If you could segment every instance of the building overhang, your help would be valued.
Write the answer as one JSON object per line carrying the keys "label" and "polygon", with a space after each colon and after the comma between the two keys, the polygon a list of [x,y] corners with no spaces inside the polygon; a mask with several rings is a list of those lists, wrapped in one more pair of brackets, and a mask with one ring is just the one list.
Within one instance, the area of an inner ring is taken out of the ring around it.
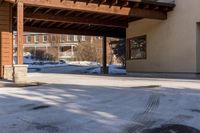
{"label": "building overhang", "polygon": [[174,3],[151,2],[150,0],[4,0],[4,2],[8,2],[13,4],[13,26],[15,30],[17,26],[17,22],[16,5],[18,1],[22,2],[24,6],[24,15],[23,13],[24,21],[24,31],[31,32],[38,32],[66,34],[88,35],[103,36],[118,37],[122,37],[122,38],[126,36],[126,28],[128,27],[128,23],[134,21],[145,18],[156,19],[164,20],[167,19],[167,12],[172,11],[175,5]]}

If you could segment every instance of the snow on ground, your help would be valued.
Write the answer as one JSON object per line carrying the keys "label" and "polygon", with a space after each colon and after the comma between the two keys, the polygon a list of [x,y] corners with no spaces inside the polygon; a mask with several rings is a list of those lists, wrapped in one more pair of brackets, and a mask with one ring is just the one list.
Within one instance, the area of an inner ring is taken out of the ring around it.
{"label": "snow on ground", "polygon": [[[42,61],[34,59],[33,59],[31,54],[27,52],[25,53],[24,54],[24,63],[28,65],[29,72],[32,72],[39,71],[43,73],[81,73],[96,74],[100,74],[101,72],[101,66],[100,64],[96,62],[86,61],[66,61],[62,60],[62,62],[60,61]],[[119,64],[114,64],[116,65],[108,65],[109,67],[109,73],[112,74],[126,74],[126,70],[122,68]],[[16,54],[14,57],[14,62],[16,62]]]}
{"label": "snow on ground", "polygon": [[[100,67],[102,66],[98,65],[82,65],[72,64],[74,65],[67,64],[69,65],[65,64],[61,64],[59,65],[52,66],[52,65],[47,66],[49,65],[45,65],[42,67],[40,66],[38,67],[34,65],[34,66],[28,68],[37,69],[35,68],[40,68],[40,72],[45,73],[66,73],[64,74],[68,73],[83,74],[100,74]],[[121,68],[121,66],[117,65],[109,65],[109,74],[126,74],[126,70]]]}
{"label": "snow on ground", "polygon": [[[62,74],[31,73],[29,76],[30,81],[47,83],[40,86],[19,88],[21,87],[3,87],[3,81],[1,82],[0,95],[0,125],[1,133],[159,133],[157,132],[142,132],[146,129],[149,129],[163,125],[172,124],[190,126],[200,130],[200,80],[161,79],[156,79],[125,77],[102,76],[88,75]],[[169,132],[158,132],[160,133],[179,133],[171,129]],[[199,133],[199,131],[188,132],[185,128],[185,132],[180,132],[183,133]]]}
{"label": "snow on ground", "polygon": [[[126,70],[124,69],[119,65],[109,65],[109,73],[112,74],[126,74]],[[88,73],[95,74],[100,74],[101,72],[101,68],[99,67],[96,68],[89,71],[88,72]]]}
{"label": "snow on ground", "polygon": [[87,66],[99,66],[100,64],[96,62],[86,61],[70,61],[66,64],[73,65]]}
{"label": "snow on ground", "polygon": [[[82,61],[71,61],[73,62],[68,62],[60,64],[61,63],[54,64],[50,64],[43,62],[45,64],[38,64],[40,63],[34,64],[29,64],[29,66],[28,67],[30,72],[39,71],[43,73],[80,73],[78,74],[82,73],[95,74],[100,74],[101,70],[100,72],[101,65],[96,62]],[[117,65],[108,65],[109,67],[109,73],[112,74],[126,74],[126,70],[122,68],[119,64],[115,64]],[[30,62],[29,60],[28,62]]]}

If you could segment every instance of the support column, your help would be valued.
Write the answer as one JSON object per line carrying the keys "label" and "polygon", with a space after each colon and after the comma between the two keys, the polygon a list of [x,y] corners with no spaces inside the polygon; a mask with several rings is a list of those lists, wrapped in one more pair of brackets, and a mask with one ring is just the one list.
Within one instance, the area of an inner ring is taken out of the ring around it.
{"label": "support column", "polygon": [[18,45],[17,50],[17,63],[18,65],[22,65],[23,63],[23,26],[24,10],[24,6],[23,2],[20,1],[22,0],[19,0],[17,4],[17,47]]}
{"label": "support column", "polygon": [[37,47],[35,44],[34,49],[34,59],[36,59],[36,55]]}
{"label": "support column", "polygon": [[107,43],[106,36],[103,36],[102,43],[102,70],[101,68],[102,74],[108,74],[107,60]]}
{"label": "support column", "polygon": [[71,54],[73,58],[74,56],[74,47],[75,46],[71,45]]}
{"label": "support column", "polygon": [[[10,4],[5,2],[4,2],[0,4],[0,78],[4,78],[9,76],[9,78],[9,79],[13,79],[10,76],[10,75],[12,76],[12,71],[10,71],[10,67],[12,67],[13,61],[13,50],[12,27],[12,8]],[[8,66],[9,64],[9,68]]]}
{"label": "support column", "polygon": [[23,24],[24,14],[24,7],[23,0],[18,0],[17,5],[17,65],[14,65],[14,82],[18,84],[22,84],[27,83],[27,70],[28,66],[27,65],[23,65],[23,26],[24,22]]}

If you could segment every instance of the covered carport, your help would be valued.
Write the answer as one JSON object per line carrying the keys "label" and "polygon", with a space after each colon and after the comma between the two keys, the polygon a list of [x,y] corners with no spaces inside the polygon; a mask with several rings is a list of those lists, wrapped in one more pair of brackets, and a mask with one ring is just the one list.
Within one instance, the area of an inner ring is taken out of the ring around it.
{"label": "covered carport", "polygon": [[[103,73],[107,73],[106,68],[106,37],[126,38],[126,28],[128,27],[128,23],[134,21],[145,18],[155,19],[159,19],[163,20],[167,19],[167,12],[173,9],[173,6],[170,4],[165,4],[157,2],[153,2],[150,0],[82,0],[0,0],[0,31],[1,61],[0,59],[1,67],[1,77],[7,78],[9,75],[14,76],[14,80],[21,82],[25,81],[27,68],[23,63],[23,32],[35,32],[48,33],[69,34],[84,35],[103,36],[103,46],[102,44],[103,51],[102,56],[103,54]],[[13,54],[12,33],[16,30],[17,32],[17,64],[13,66]]]}

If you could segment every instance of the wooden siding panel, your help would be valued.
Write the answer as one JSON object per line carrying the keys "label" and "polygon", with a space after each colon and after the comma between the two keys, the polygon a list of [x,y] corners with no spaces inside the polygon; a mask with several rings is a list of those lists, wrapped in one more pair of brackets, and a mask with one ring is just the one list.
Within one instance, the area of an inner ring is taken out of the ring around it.
{"label": "wooden siding panel", "polygon": [[13,59],[13,55],[12,36],[12,28],[11,6],[9,4],[5,3],[1,4],[3,5],[0,5],[0,36],[0,77],[3,77],[3,66],[6,65],[12,65]]}

